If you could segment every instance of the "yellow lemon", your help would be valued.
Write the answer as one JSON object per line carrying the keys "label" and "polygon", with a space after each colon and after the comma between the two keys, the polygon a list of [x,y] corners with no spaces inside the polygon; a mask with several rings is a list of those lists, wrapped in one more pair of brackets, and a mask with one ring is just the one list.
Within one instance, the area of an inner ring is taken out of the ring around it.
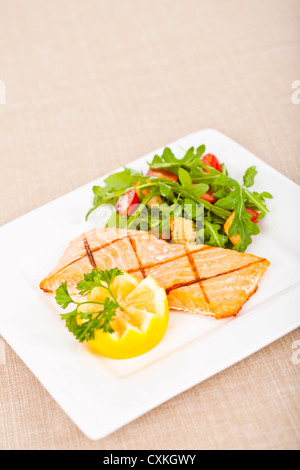
{"label": "yellow lemon", "polygon": [[[111,323],[114,333],[106,333],[101,330],[96,330],[95,335],[93,340],[88,341],[89,345],[100,354],[107,357],[117,359],[125,359],[135,357],[145,353],[155,347],[162,339],[167,329],[169,317],[169,311],[166,293],[150,275],[140,282],[131,275],[124,273],[114,279],[111,285],[111,291],[121,307],[117,309],[116,314]],[[95,287],[88,296],[88,300],[94,301],[103,302],[108,295],[108,291],[103,288]],[[93,312],[94,304],[88,304],[80,307]]]}

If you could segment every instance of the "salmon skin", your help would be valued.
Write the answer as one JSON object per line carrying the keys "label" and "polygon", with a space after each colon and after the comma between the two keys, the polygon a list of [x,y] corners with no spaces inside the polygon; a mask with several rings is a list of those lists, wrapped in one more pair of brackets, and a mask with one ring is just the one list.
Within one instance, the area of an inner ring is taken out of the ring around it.
{"label": "salmon skin", "polygon": [[94,268],[105,270],[117,267],[141,280],[150,274],[166,290],[170,308],[195,313],[202,313],[218,318],[222,318],[236,315],[244,304],[257,289],[258,283],[270,264],[268,260],[246,253],[240,253],[233,250],[201,245],[186,245],[172,244],[159,239],[147,232],[113,228],[98,228],[83,234],[71,242],[56,266],[40,284],[42,290],[49,293],[54,294],[62,282],[66,282],[70,293],[77,294],[76,285],[83,277],[84,273],[90,272]]}

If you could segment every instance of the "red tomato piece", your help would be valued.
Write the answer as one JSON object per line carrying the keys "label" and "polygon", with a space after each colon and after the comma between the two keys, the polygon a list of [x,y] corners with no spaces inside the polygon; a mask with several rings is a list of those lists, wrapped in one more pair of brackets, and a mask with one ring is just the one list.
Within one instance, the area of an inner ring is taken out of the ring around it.
{"label": "red tomato piece", "polygon": [[176,182],[178,179],[177,175],[167,170],[159,169],[151,169],[147,171],[147,176],[150,176],[159,178],[168,179],[174,182]]}
{"label": "red tomato piece", "polygon": [[219,161],[215,155],[211,154],[205,154],[201,159],[202,163],[207,166],[211,167],[221,172],[222,168],[222,167]]}
{"label": "red tomato piece", "polygon": [[245,207],[246,211],[250,214],[251,214],[250,222],[251,220],[253,223],[257,223],[258,221],[257,219],[259,215],[259,212],[249,207]]}
{"label": "red tomato piece", "polygon": [[206,201],[212,204],[216,201],[218,199],[213,196],[213,192],[210,190],[209,190],[201,196],[200,197]]}
{"label": "red tomato piece", "polygon": [[135,211],[136,207],[136,206],[139,202],[139,197],[136,192],[135,189],[131,189],[120,196],[116,204],[116,209],[119,214],[125,216],[129,216]]}

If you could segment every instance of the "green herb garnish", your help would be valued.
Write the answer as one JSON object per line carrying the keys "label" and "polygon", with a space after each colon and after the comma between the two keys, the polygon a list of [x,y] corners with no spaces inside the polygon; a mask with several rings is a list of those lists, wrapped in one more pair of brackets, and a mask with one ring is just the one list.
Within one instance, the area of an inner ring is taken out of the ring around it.
{"label": "green herb garnish", "polygon": [[[93,269],[91,272],[84,275],[84,279],[77,284],[77,289],[80,295],[84,296],[91,292],[94,287],[101,287],[106,289],[108,294],[104,302],[89,301],[85,300],[81,302],[75,301],[68,292],[67,282],[62,283],[56,291],[55,301],[65,310],[71,304],[77,305],[73,311],[61,315],[61,318],[66,321],[66,326],[79,342],[88,341],[94,339],[95,330],[102,330],[108,333],[115,332],[111,326],[111,321],[114,317],[118,308],[122,309],[111,291],[111,283],[116,277],[123,274],[117,267],[112,269],[103,271],[98,269]],[[80,307],[85,304],[96,305],[100,308],[87,313],[80,311]],[[82,324],[78,324],[78,317],[82,320]]]}

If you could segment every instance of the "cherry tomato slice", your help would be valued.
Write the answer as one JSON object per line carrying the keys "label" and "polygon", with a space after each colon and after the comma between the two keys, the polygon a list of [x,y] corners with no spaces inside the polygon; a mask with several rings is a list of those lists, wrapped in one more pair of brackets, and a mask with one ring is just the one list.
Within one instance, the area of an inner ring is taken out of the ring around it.
{"label": "cherry tomato slice", "polygon": [[136,207],[136,206],[139,202],[139,197],[136,192],[135,189],[131,189],[120,196],[116,204],[116,209],[119,214],[125,216],[129,216],[135,211]]}
{"label": "cherry tomato slice", "polygon": [[178,179],[177,175],[167,170],[159,169],[151,169],[147,171],[147,176],[157,177],[159,178],[168,179],[174,182],[176,182]]}
{"label": "cherry tomato slice", "polygon": [[201,196],[200,197],[206,201],[212,204],[216,201],[218,199],[213,196],[213,192],[210,190],[209,190]]}
{"label": "cherry tomato slice", "polygon": [[211,167],[221,172],[222,168],[222,167],[219,161],[215,155],[211,154],[205,154],[201,159],[202,163],[207,166]]}
{"label": "cherry tomato slice", "polygon": [[250,214],[251,214],[250,222],[251,220],[253,223],[257,223],[258,221],[257,219],[259,215],[259,212],[249,207],[245,207],[246,211]]}

